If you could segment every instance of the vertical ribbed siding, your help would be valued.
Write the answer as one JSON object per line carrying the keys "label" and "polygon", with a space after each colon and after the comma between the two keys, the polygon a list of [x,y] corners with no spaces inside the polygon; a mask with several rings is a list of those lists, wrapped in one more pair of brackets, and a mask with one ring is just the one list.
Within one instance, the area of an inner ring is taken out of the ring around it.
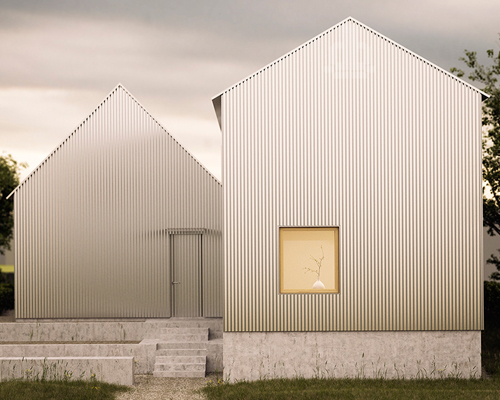
{"label": "vertical ribbed siding", "polygon": [[[352,19],[348,19],[220,95],[223,158],[225,253],[225,331],[401,330],[476,330],[482,328],[481,93],[442,70]],[[279,245],[278,230],[279,226],[339,226],[340,294],[279,294]]]}
{"label": "vertical ribbed siding", "polygon": [[15,192],[16,252],[16,318],[125,318],[168,317],[171,313],[170,229],[203,228],[201,261],[203,278],[203,316],[211,317],[222,316],[223,305],[222,282],[222,188],[219,182],[173,139],[120,84],[83,123],[45,160]]}

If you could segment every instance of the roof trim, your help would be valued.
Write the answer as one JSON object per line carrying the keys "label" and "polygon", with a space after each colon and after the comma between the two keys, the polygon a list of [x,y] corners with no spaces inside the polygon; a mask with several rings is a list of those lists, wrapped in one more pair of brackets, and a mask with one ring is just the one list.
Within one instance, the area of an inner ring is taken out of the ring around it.
{"label": "roof trim", "polygon": [[284,55],[268,64],[262,68],[224,90],[212,98],[212,100],[219,124],[220,128],[222,128],[221,123],[221,107],[220,107],[222,95],[239,86],[261,73],[315,41],[331,32],[347,22],[352,22],[366,29],[404,51],[414,56],[430,66],[435,68],[444,73],[450,77],[476,91],[482,95],[482,102],[491,96],[472,85],[442,68],[419,55],[380,33],[353,18],[349,16],[345,19],[304,43],[290,51]]}
{"label": "roof trim", "polygon": [[79,123],[75,129],[61,142],[57,145],[41,163],[37,165],[27,177],[5,198],[8,199],[36,173],[79,129],[82,125],[88,121],[103,105],[118,89],[122,89],[138,105],[167,135],[171,137],[176,144],[183,150],[211,177],[220,185],[222,186],[221,182],[198,160],[188,151],[158,122],[136,98],[120,83],[107,95],[91,113]]}

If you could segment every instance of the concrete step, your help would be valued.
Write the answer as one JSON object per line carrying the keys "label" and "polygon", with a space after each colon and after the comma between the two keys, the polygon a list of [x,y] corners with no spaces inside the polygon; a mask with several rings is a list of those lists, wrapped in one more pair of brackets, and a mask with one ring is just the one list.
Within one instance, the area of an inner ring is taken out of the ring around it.
{"label": "concrete step", "polygon": [[207,335],[209,332],[209,328],[203,327],[169,327],[165,328],[161,328],[160,332],[162,335],[165,334],[169,335],[172,334],[199,334],[201,335],[206,333]]}
{"label": "concrete step", "polygon": [[210,323],[210,322],[203,318],[199,319],[169,319],[169,320],[165,322],[165,327],[170,328],[184,328],[188,327],[197,328],[207,328],[210,326],[214,326],[214,325]]}
{"label": "concrete step", "polygon": [[156,358],[167,356],[165,357],[172,356],[206,356],[207,352],[206,349],[162,349],[156,351]]}
{"label": "concrete step", "polygon": [[208,329],[207,332],[203,334],[172,334],[174,333],[168,334],[161,334],[160,340],[167,342],[207,342],[208,340]]}
{"label": "concrete step", "polygon": [[206,356],[189,356],[185,355],[173,356],[160,356],[156,355],[155,359],[155,363],[158,364],[177,363],[188,364],[197,363],[195,364],[202,363],[206,363]]}
{"label": "concrete step", "polygon": [[154,367],[154,371],[202,371],[204,374],[206,367],[206,362],[204,363],[155,363]]}
{"label": "concrete step", "polygon": [[206,348],[206,343],[208,342],[166,342],[162,341],[157,344],[157,350],[168,349],[201,349],[205,350]]}
{"label": "concrete step", "polygon": [[154,377],[160,377],[181,378],[196,378],[201,377],[201,378],[205,377],[205,371],[154,371],[153,374]]}

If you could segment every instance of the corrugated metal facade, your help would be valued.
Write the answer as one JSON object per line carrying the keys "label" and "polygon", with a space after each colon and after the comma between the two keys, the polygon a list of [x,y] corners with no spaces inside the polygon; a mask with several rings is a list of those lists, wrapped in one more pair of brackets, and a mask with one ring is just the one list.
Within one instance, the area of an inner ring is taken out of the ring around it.
{"label": "corrugated metal facade", "polygon": [[[481,92],[353,19],[349,18],[214,98],[223,134],[223,170],[225,221],[225,331],[338,331],[361,330],[477,330],[483,327],[482,304],[482,261]],[[278,230],[280,226],[339,226],[339,294],[279,294],[279,245]]]}
{"label": "corrugated metal facade", "polygon": [[16,286],[16,318],[92,318],[171,317],[171,286],[170,246],[173,238],[191,231],[201,236],[202,314],[208,317],[222,316],[223,301],[222,242],[222,188],[220,183],[170,136],[158,123],[120,84],[81,125],[19,186],[15,194]]}

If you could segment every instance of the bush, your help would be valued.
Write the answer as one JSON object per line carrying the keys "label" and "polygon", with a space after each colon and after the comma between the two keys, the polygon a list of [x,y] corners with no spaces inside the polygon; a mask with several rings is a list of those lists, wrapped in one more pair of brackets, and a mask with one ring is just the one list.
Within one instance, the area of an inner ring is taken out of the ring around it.
{"label": "bush", "polygon": [[500,282],[496,282],[484,281],[484,330],[481,335],[482,357],[482,364],[486,372],[492,376],[500,376],[500,289]]}
{"label": "bush", "polygon": [[14,288],[12,284],[8,283],[0,283],[0,314],[4,312],[5,310],[9,310],[14,309]]}
{"label": "bush", "polygon": [[484,311],[485,329],[491,328],[500,327],[500,282],[484,281]]}

